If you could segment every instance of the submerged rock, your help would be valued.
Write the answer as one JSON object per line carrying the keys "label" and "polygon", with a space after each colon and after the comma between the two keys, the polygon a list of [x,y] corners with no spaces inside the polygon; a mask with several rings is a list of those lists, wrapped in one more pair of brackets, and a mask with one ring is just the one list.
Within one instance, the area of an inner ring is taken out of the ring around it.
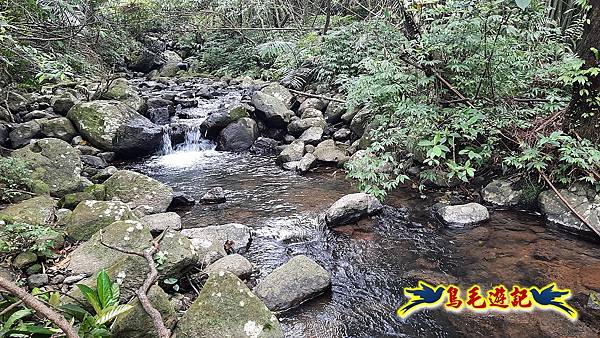
{"label": "submerged rock", "polygon": [[265,338],[270,337],[284,337],[278,320],[260,300],[233,274],[229,272],[222,272],[211,275],[205,284],[197,298],[179,322],[175,334],[179,338],[243,337]]}
{"label": "submerged rock", "polygon": [[24,160],[32,171],[31,177],[34,181],[33,191],[40,193],[49,193],[52,195],[60,197],[77,190],[80,184],[82,167],[79,152],[66,142],[62,140],[51,138],[39,140],[21,149],[14,151],[10,156]]}
{"label": "submerged rock", "polygon": [[4,209],[0,211],[0,219],[10,222],[31,224],[34,225],[45,225],[51,223],[54,218],[54,212],[57,206],[57,201],[49,196],[40,196],[25,200],[16,204],[9,205]]}
{"label": "submerged rock", "polygon": [[[538,202],[542,213],[548,222],[568,231],[585,234],[592,234],[592,230],[577,217],[562,201],[552,190],[548,190],[541,193],[538,198]],[[559,189],[561,194],[573,208],[593,226],[597,229],[600,229],[600,194],[596,194],[594,188],[586,186],[582,184],[576,184],[568,189]]]}
{"label": "submerged rock", "polygon": [[225,194],[223,188],[219,187],[216,187],[211,189],[207,192],[201,197],[201,202],[205,204],[216,204],[225,203],[226,199]]}
{"label": "submerged rock", "polygon": [[363,193],[355,193],[344,196],[335,202],[327,211],[325,217],[326,223],[330,226],[337,226],[352,223],[364,217],[375,214],[382,210],[383,206],[374,196]]}
{"label": "submerged rock", "polygon": [[173,198],[173,191],[171,187],[145,175],[135,172],[127,170],[119,170],[104,182],[106,189],[106,200],[119,200],[128,204],[132,210],[141,205],[146,205],[152,207],[154,213],[160,213],[165,212],[171,203]]}
{"label": "submerged rock", "polygon": [[141,156],[153,152],[161,143],[163,132],[161,128],[120,101],[92,101],[76,104],[69,112],[67,116],[86,139],[95,146],[101,149],[134,156]]}
{"label": "submerged rock", "polygon": [[88,200],[79,203],[67,220],[67,224],[65,230],[70,237],[76,240],[87,240],[99,230],[117,221],[133,220],[137,220],[137,218],[126,204],[119,201],[98,201]]}
{"label": "submerged rock", "polygon": [[259,298],[263,300],[266,306],[273,311],[281,311],[298,305],[302,302],[315,296],[321,293],[331,285],[331,277],[328,272],[315,262],[306,256],[301,255],[293,258],[283,265],[277,268],[258,284],[254,291]]}
{"label": "submerged rock", "polygon": [[470,203],[462,205],[445,205],[439,204],[434,207],[434,212],[446,225],[455,226],[462,226],[473,225],[484,222],[489,219],[489,213],[487,208],[477,203]]}
{"label": "submerged rock", "polygon": [[[158,337],[152,318],[146,312],[142,306],[137,296],[129,304],[133,306],[133,309],[117,318],[112,326],[111,332],[114,337],[125,338],[154,338]],[[167,294],[158,286],[154,285],[149,289],[148,298],[153,307],[159,312],[166,327],[170,329],[175,325],[177,318],[177,314],[171,303]]]}
{"label": "submerged rock", "polygon": [[227,271],[232,273],[238,277],[243,278],[247,277],[251,274],[253,270],[253,264],[244,257],[239,254],[233,254],[224,256],[208,266],[203,272],[208,275],[217,274],[222,271]]}
{"label": "submerged rock", "polygon": [[511,182],[504,180],[494,180],[482,189],[482,196],[485,202],[495,205],[502,206],[512,206],[516,205],[520,202],[522,191],[516,190],[513,186]]}

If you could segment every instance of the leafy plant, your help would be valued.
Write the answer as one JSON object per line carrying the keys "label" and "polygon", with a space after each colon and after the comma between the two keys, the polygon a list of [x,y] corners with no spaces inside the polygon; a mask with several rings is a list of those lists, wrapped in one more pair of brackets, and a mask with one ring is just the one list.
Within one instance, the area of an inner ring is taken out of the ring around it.
{"label": "leafy plant", "polygon": [[28,167],[25,161],[17,158],[9,157],[0,157],[0,202],[10,202],[10,200],[22,194],[22,191],[28,191],[31,184],[31,171]]}
{"label": "leafy plant", "polygon": [[0,252],[7,253],[20,252],[18,251],[30,250],[46,256],[51,256],[52,252],[50,250],[58,244],[55,241],[61,238],[61,234],[52,228],[47,226],[26,224],[17,222],[4,225],[0,230]]}
{"label": "leafy plant", "polygon": [[94,311],[93,315],[84,309],[76,305],[66,305],[62,308],[80,321],[79,330],[79,334],[83,337],[107,337],[111,334],[106,326],[121,315],[131,310],[132,306],[128,304],[119,304],[120,291],[118,283],[113,283],[104,269],[98,275],[96,282],[96,289],[93,289],[83,284],[77,284],[77,286],[84,296]]}

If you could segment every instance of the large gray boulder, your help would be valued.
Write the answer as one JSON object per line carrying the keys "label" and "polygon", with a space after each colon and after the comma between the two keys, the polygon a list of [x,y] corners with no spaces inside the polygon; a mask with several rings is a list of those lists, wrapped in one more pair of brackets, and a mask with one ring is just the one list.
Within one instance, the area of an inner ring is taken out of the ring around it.
{"label": "large gray boulder", "polygon": [[101,201],[87,200],[78,204],[66,221],[66,226],[65,230],[70,237],[76,240],[87,240],[99,230],[117,221],[136,220],[138,219],[132,212],[128,206],[122,202],[118,201]]}
{"label": "large gray boulder", "polygon": [[250,149],[254,142],[258,137],[258,127],[255,121],[247,117],[244,117],[230,124],[224,129],[221,131],[219,139],[219,149],[229,151],[238,152]]}
{"label": "large gray boulder", "polygon": [[223,271],[217,274],[212,274],[205,284],[197,298],[178,323],[175,333],[177,338],[249,337],[258,338],[283,338],[284,336],[277,318],[269,310],[244,284],[241,280],[231,273]]}
{"label": "large gray boulder", "polygon": [[231,254],[223,257],[213,263],[203,270],[203,274],[204,273],[208,275],[217,274],[222,271],[227,271],[232,273],[236,275],[237,277],[242,278],[248,277],[253,271],[253,264],[244,257],[239,254]]}
{"label": "large gray boulder", "polygon": [[259,118],[265,121],[268,126],[275,128],[282,128],[287,126],[294,114],[282,101],[274,97],[259,91],[253,94],[251,100],[252,105],[256,108],[256,113]]}
{"label": "large gray boulder", "polygon": [[158,148],[162,140],[162,129],[123,103],[111,100],[112,101],[93,101],[76,104],[69,112],[67,116],[73,123],[84,138],[96,147],[105,150],[130,155],[141,156],[152,152]]}
{"label": "large gray boulder", "polygon": [[51,106],[53,107],[53,111],[58,114],[65,116],[72,107],[81,101],[72,94],[68,92],[61,93],[61,95],[52,97],[51,102]]}
{"label": "large gray boulder", "polygon": [[287,108],[291,108],[295,101],[294,97],[288,89],[281,85],[276,83],[272,83],[261,89],[262,93],[269,95],[276,98],[285,104]]}
{"label": "large gray boulder", "polygon": [[302,302],[315,296],[321,293],[329,287],[331,283],[331,277],[328,272],[315,262],[306,256],[302,255],[293,258],[283,265],[277,268],[258,284],[254,291],[270,310],[275,311],[285,310],[298,305]]}
{"label": "large gray boulder", "polygon": [[159,55],[157,59],[158,63],[162,65],[158,72],[158,76],[163,77],[175,77],[180,69],[178,64],[181,64],[183,60],[180,55],[173,51],[167,50]]}
{"label": "large gray boulder", "polygon": [[306,130],[312,127],[316,127],[325,128],[326,124],[325,120],[321,117],[314,117],[312,118],[299,119],[292,122],[288,125],[288,132],[294,136],[298,136],[302,134]]}
{"label": "large gray boulder", "polygon": [[29,144],[31,140],[40,136],[41,129],[39,123],[34,120],[17,125],[9,134],[9,138],[13,148],[19,148]]}
{"label": "large gray boulder", "polygon": [[[538,197],[538,202],[542,213],[548,222],[570,232],[586,234],[591,234],[592,230],[577,217],[552,190],[548,190],[541,193]],[[600,230],[600,194],[596,194],[594,188],[581,184],[576,184],[567,189],[558,190],[568,203],[596,229]]]}
{"label": "large gray boulder", "polygon": [[51,223],[54,217],[54,212],[57,206],[57,201],[49,196],[38,196],[20,202],[16,204],[12,204],[0,211],[0,219],[16,223],[24,223],[34,225],[45,225]]}
{"label": "large gray boulder", "polygon": [[485,187],[482,190],[482,196],[485,202],[495,205],[500,206],[513,206],[519,204],[522,195],[522,191],[514,188],[512,183],[508,181],[499,179],[491,182]]}
{"label": "large gray boulder", "polygon": [[74,274],[82,274],[91,275],[110,266],[114,261],[129,255],[124,253],[110,248],[104,245],[105,244],[125,250],[135,252],[141,253],[151,245],[152,237],[148,228],[138,221],[127,220],[125,221],[117,221],[105,227],[103,231],[96,232],[90,239],[79,246],[70,255],[70,260],[67,268]]}
{"label": "large gray boulder", "polygon": [[434,212],[446,225],[455,226],[465,226],[479,224],[489,219],[489,213],[487,208],[477,203],[470,203],[462,205],[438,205],[434,206]]}
{"label": "large gray boulder", "polygon": [[365,130],[371,121],[374,115],[369,109],[364,109],[357,112],[352,119],[350,125],[350,129],[356,136],[360,137],[364,134]]}
{"label": "large gray boulder", "polygon": [[322,100],[318,98],[306,98],[301,104],[298,111],[302,114],[306,109],[310,108],[315,109],[320,111],[324,111],[327,107],[327,103]]}
{"label": "large gray boulder", "polygon": [[331,140],[325,140],[318,144],[313,153],[316,157],[318,161],[329,163],[344,163],[348,161],[349,157],[346,153],[346,151],[340,148],[335,141],[330,139]]}
{"label": "large gray boulder", "polygon": [[145,223],[150,229],[154,233],[159,233],[163,231],[168,229],[177,230],[181,230],[182,224],[181,217],[177,213],[173,212],[167,212],[165,213],[161,213],[148,215],[141,217],[141,222]]}
{"label": "large gray boulder", "polygon": [[119,170],[107,180],[103,183],[106,189],[106,200],[118,200],[128,204],[131,210],[143,205],[148,206],[152,208],[152,213],[162,213],[166,211],[170,204],[173,198],[173,188],[145,175],[127,170]]}
{"label": "large gray boulder", "polygon": [[299,173],[305,173],[309,171],[315,164],[317,160],[316,156],[315,156],[311,153],[306,153],[298,163],[297,168],[296,168]]}
{"label": "large gray boulder", "polygon": [[293,162],[298,161],[303,157],[304,153],[305,145],[303,141],[299,140],[295,140],[290,144],[278,155],[277,159],[277,163],[281,164],[289,162]]}
{"label": "large gray boulder", "polygon": [[[152,318],[148,315],[137,297],[128,303],[133,307],[133,309],[117,318],[111,328],[112,336],[122,338],[159,338],[154,326]],[[177,314],[167,295],[159,286],[155,285],[150,288],[148,294],[148,298],[153,307],[159,312],[166,327],[170,329],[174,327],[177,319]]]}
{"label": "large gray boulder", "polygon": [[246,105],[239,104],[230,107],[226,110],[213,112],[203,121],[200,127],[200,132],[208,137],[214,137],[218,135],[221,130],[229,125],[234,122],[240,119],[249,117],[248,108]]}
{"label": "large gray boulder", "polygon": [[323,136],[324,129],[323,128],[318,126],[307,128],[298,139],[303,141],[307,144],[311,144],[315,145],[319,143],[321,140]]}
{"label": "large gray boulder", "polygon": [[40,193],[49,193],[54,196],[61,197],[78,189],[81,181],[81,173],[83,166],[81,161],[79,152],[68,143],[62,140],[51,138],[38,140],[27,146],[11,153],[11,157],[19,158],[25,161],[32,172],[31,177],[33,181],[33,191]]}
{"label": "large gray boulder", "polygon": [[235,223],[230,224],[204,227],[200,228],[185,229],[180,233],[190,239],[193,244],[198,248],[203,248],[207,249],[212,247],[215,245],[222,247],[225,245],[226,241],[233,241],[232,249],[237,252],[245,250],[250,243],[252,237],[250,228],[244,225]]}
{"label": "large gray boulder", "polygon": [[330,123],[336,123],[341,121],[341,117],[346,113],[346,106],[344,103],[334,102],[330,102],[325,111],[324,116],[327,122]]}
{"label": "large gray boulder", "polygon": [[77,132],[70,120],[64,117],[58,117],[60,118],[44,119],[38,120],[41,130],[41,134],[46,137],[57,138],[69,142],[77,135]]}
{"label": "large gray boulder", "polygon": [[330,226],[337,226],[352,223],[364,217],[375,214],[382,210],[383,206],[374,196],[364,193],[355,193],[353,194],[345,195],[334,203],[327,211],[325,215],[326,223]]}
{"label": "large gray boulder", "polygon": [[108,87],[106,91],[102,92],[99,98],[105,100],[114,100],[122,102],[138,113],[143,114],[146,109],[146,104],[144,99],[138,95],[138,93],[131,87],[126,79],[122,78],[119,78],[112,81]]}

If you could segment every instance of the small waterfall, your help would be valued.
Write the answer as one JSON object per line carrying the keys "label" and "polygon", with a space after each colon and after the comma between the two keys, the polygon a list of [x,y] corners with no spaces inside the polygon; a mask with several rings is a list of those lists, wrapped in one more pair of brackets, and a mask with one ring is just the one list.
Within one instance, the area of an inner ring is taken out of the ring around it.
{"label": "small waterfall", "polygon": [[204,138],[200,130],[200,123],[195,123],[186,125],[185,135],[185,139],[184,143],[177,146],[176,149],[177,151],[190,152],[197,152],[209,150],[213,150],[217,147],[215,143],[209,140]]}
{"label": "small waterfall", "polygon": [[163,134],[162,138],[160,154],[163,155],[167,155],[173,153],[174,150],[173,150],[171,138],[171,130],[170,126],[167,125],[163,127]]}

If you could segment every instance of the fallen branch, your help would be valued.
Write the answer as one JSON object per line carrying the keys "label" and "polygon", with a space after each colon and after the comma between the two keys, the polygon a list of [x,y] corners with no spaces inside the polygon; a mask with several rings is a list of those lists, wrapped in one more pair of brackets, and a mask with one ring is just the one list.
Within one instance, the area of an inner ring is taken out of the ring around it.
{"label": "fallen branch", "polygon": [[62,316],[29,293],[10,281],[0,276],[0,287],[14,295],[22,301],[26,305],[40,315],[49,320],[56,325],[63,331],[67,338],[79,338],[79,336],[69,322]]}
{"label": "fallen branch", "polygon": [[316,98],[333,102],[343,103],[346,103],[347,101],[330,97],[322,96],[305,92],[303,92],[291,89],[287,89],[292,93],[308,97],[315,98]]}
{"label": "fallen branch", "polygon": [[538,171],[543,179],[544,179],[559,198],[570,211],[575,215],[587,226],[591,229],[599,236],[600,236],[600,229],[598,229],[592,226],[582,215],[577,212],[574,208],[564,197],[551,182],[547,176],[540,170],[538,168]]}
{"label": "fallen branch", "polygon": [[154,260],[153,255],[159,251],[160,247],[160,243],[165,234],[165,230],[151,242],[151,247],[141,253],[120,248],[111,245],[104,242],[102,237],[103,233],[101,230],[100,235],[100,243],[105,247],[127,254],[143,257],[146,261],[150,270],[146,277],[141,287],[136,291],[136,295],[140,302],[145,312],[151,317],[159,338],[169,338],[171,334],[170,330],[165,325],[160,313],[151,303],[148,298],[147,294],[151,286],[155,284],[158,278],[158,271]]}

